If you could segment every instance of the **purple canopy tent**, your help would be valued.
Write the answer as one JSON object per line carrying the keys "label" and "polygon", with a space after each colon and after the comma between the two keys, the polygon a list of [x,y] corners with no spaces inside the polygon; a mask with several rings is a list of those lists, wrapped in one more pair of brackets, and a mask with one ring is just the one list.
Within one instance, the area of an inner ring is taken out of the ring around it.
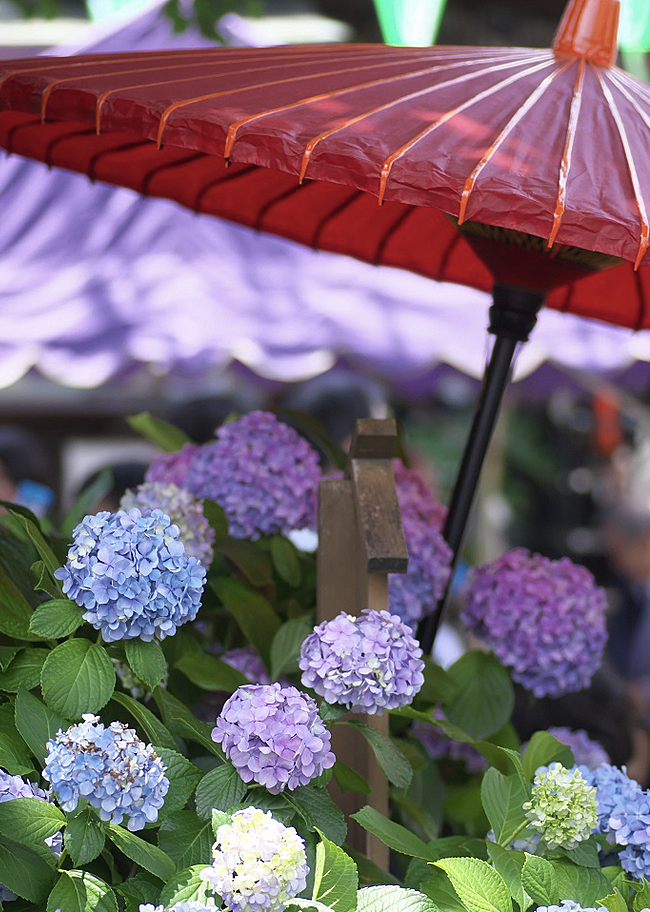
{"label": "purple canopy tent", "polygon": [[[399,391],[421,395],[431,391],[438,362],[475,376],[485,356],[488,295],[464,287],[440,284],[432,294],[432,281],[413,274],[317,252],[216,219],[197,216],[165,200],[145,199],[124,189],[90,184],[84,176],[62,172],[52,175],[39,163],[18,159],[0,160],[0,389],[10,386],[31,370],[63,386],[91,388],[128,376],[210,378],[239,362],[257,376],[283,382],[301,380],[329,370],[341,361]],[[635,359],[650,360],[650,338],[544,309],[532,340],[520,354],[514,379],[525,376],[550,359],[577,368],[609,372],[627,368]],[[206,41],[191,31],[176,36],[159,5],[111,31],[103,26],[84,52],[205,45]]]}

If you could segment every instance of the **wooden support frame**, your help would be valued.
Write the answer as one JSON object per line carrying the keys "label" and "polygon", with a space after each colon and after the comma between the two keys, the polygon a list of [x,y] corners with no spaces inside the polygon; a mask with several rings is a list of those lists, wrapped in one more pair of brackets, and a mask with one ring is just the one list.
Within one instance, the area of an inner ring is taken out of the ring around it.
{"label": "wooden support frame", "polygon": [[[322,481],[319,490],[319,530],[317,608],[319,622],[334,618],[343,611],[357,616],[365,607],[384,611],[388,605],[388,573],[406,573],[408,559],[391,462],[397,451],[397,429],[394,419],[361,419],[357,421],[344,479]],[[333,730],[333,748],[338,758],[356,770],[368,780],[372,790],[370,796],[352,792],[341,793],[334,783],[331,787],[334,797],[348,818],[348,843],[365,854],[384,869],[389,865],[387,848],[348,817],[365,804],[370,804],[383,814],[388,815],[388,785],[365,739],[353,728],[340,726]],[[356,715],[360,719],[387,735],[389,718],[385,715]]]}

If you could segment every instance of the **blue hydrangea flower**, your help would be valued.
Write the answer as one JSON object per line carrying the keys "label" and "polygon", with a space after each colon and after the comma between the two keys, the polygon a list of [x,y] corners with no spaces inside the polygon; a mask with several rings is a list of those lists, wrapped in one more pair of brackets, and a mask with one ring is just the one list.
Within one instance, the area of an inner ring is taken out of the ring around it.
{"label": "blue hydrangea flower", "polygon": [[620,847],[619,854],[620,865],[636,880],[650,879],[650,790],[645,790],[633,780],[614,776],[613,769],[610,771],[611,781],[614,787],[607,795],[610,807],[616,801],[611,810],[607,824],[607,841]]}
{"label": "blue hydrangea flower", "polygon": [[303,641],[299,662],[302,684],[313,689],[329,703],[339,703],[353,710],[371,714],[408,705],[424,683],[422,652],[409,627],[396,616],[384,611],[366,609],[357,617],[343,613],[332,620],[323,622]]}
{"label": "blue hydrangea flower", "polygon": [[634,808],[643,802],[641,785],[627,775],[625,767],[619,768],[607,763],[603,763],[594,769],[590,769],[583,765],[579,767],[586,782],[596,788],[596,793],[598,820],[598,833],[609,834],[608,841],[614,842],[613,833],[610,829],[610,819],[615,810],[629,807]]}
{"label": "blue hydrangea flower", "polygon": [[576,763],[581,769],[585,767],[590,770],[595,769],[602,764],[609,764],[610,757],[600,743],[590,738],[586,731],[582,729],[571,729],[567,727],[549,727],[547,731],[561,743],[571,748]]}
{"label": "blue hydrangea flower", "polygon": [[531,555],[524,549],[513,549],[491,563],[472,571],[465,604],[461,611],[461,619],[477,637],[489,645],[502,663],[512,669],[513,678],[537,696],[558,696],[585,688],[600,665],[607,636],[605,622],[607,604],[604,590],[597,586],[589,571],[566,558],[554,561],[539,555]]}
{"label": "blue hydrangea flower", "polygon": [[537,907],[533,912],[609,912],[605,907],[583,907],[574,901],[566,899],[562,901],[559,905],[544,907]]}
{"label": "blue hydrangea flower", "polygon": [[151,463],[145,474],[145,482],[160,482],[184,487],[190,466],[199,448],[199,444],[187,443],[180,450],[170,454],[161,454]]}
{"label": "blue hydrangea flower", "polygon": [[271,794],[278,794],[286,788],[292,790],[309,782],[334,764],[336,758],[330,749],[331,737],[320,717],[314,700],[294,687],[275,685],[246,685],[239,687],[225,703],[212,732],[212,738],[222,745],[224,752],[245,782],[254,781],[266,787]]}
{"label": "blue hydrangea flower", "polygon": [[321,474],[317,452],[294,429],[279,421],[270,413],[253,411],[216,429],[217,441],[202,445],[192,460],[184,486],[197,496],[212,499],[224,509],[228,518],[230,534],[236,537],[256,539],[276,533],[288,534],[291,530],[316,527],[317,489]]}
{"label": "blue hydrangea flower", "polygon": [[106,642],[139,637],[146,641],[174,634],[178,626],[195,618],[200,606],[206,571],[196,558],[187,556],[177,528],[164,513],[156,509],[146,517],[136,507],[130,511],[104,512],[87,516],[76,528],[65,566],[55,571],[55,576],[63,582],[64,593],[84,609],[83,618],[100,631]]}
{"label": "blue hydrangea flower", "polygon": [[187,556],[196,558],[205,568],[209,567],[213,557],[213,547],[215,533],[204,514],[201,501],[197,499],[186,489],[170,483],[156,482],[147,482],[140,485],[134,490],[128,489],[120,500],[120,509],[128,512],[135,507],[139,508],[143,516],[151,514],[154,509],[160,509],[179,530],[179,539],[183,542]]}
{"label": "blue hydrangea flower", "polygon": [[200,876],[223,901],[226,908],[232,912],[281,912],[292,899],[305,889],[308,870],[304,842],[293,827],[284,826],[269,813],[251,806],[233,814],[231,823],[222,824],[217,830],[212,865],[202,870]]}
{"label": "blue hydrangea flower", "polygon": [[523,809],[533,828],[539,832],[549,848],[571,849],[590,836],[597,826],[596,788],[587,784],[579,769],[568,770],[559,763],[554,763],[547,767],[541,767],[536,771],[530,800],[524,803]]}
{"label": "blue hydrangea flower", "polygon": [[165,774],[166,768],[151,746],[144,744],[133,730],[120,722],[113,722],[106,728],[94,714],[84,714],[82,722],[73,725],[65,731],[59,730],[55,739],[47,742],[48,754],[43,772],[64,811],[73,811],[82,797],[99,810],[101,819],[118,825],[128,816],[128,829],[133,831],[142,829],[146,823],[156,821],[170,783]]}
{"label": "blue hydrangea flower", "polygon": [[181,901],[167,908],[161,905],[155,906],[152,904],[140,904],[139,908],[139,912],[216,912],[217,907],[213,899],[209,899],[205,902],[193,900],[187,901]]}

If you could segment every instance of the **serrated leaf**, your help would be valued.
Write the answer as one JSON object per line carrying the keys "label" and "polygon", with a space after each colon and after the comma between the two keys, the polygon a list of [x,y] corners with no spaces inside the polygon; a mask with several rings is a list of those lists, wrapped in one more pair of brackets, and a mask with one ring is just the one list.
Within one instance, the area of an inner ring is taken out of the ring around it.
{"label": "serrated leaf", "polygon": [[54,857],[51,853],[49,862],[39,853],[4,836],[0,836],[0,883],[24,899],[34,903],[41,903],[48,894],[54,879]]}
{"label": "serrated leaf", "polygon": [[351,791],[355,791],[366,795],[371,793],[371,788],[366,779],[353,769],[338,759],[333,768],[333,772],[334,778],[341,792]]}
{"label": "serrated leaf", "polygon": [[580,902],[586,907],[595,907],[598,903],[599,898],[611,892],[611,884],[599,869],[579,867],[569,861],[551,861],[557,879],[558,889],[558,895],[562,898],[576,896],[580,896]]}
{"label": "serrated leaf", "polygon": [[434,864],[444,870],[464,906],[471,912],[513,912],[512,900],[507,884],[498,872],[482,859],[470,858],[447,858]]}
{"label": "serrated leaf", "polygon": [[558,892],[558,880],[552,864],[542,857],[525,853],[525,860],[522,868],[521,877],[522,886],[526,892],[538,906],[556,905],[560,898]]}
{"label": "serrated leaf", "polygon": [[158,845],[176,863],[177,867],[181,869],[195,865],[208,865],[212,862],[211,848],[214,841],[213,836],[211,822],[199,820],[193,812],[187,811],[181,811],[172,818],[165,821],[161,824],[158,834]]}
{"label": "serrated leaf", "polygon": [[166,907],[170,907],[182,902],[196,901],[205,902],[211,894],[209,883],[201,879],[200,874],[204,870],[205,864],[189,866],[170,878],[163,888],[159,900],[160,904]]}
{"label": "serrated leaf", "polygon": [[476,740],[482,740],[498,731],[510,718],[514,705],[514,690],[510,674],[492,654],[476,650],[470,650],[454,663],[448,671],[454,684],[454,692],[452,698],[445,706],[445,713],[448,720],[457,725]]}
{"label": "serrated leaf", "polygon": [[84,865],[93,860],[101,853],[105,843],[105,829],[95,810],[86,804],[78,808],[67,816],[68,821],[64,835],[64,845],[75,866]]}
{"label": "serrated leaf", "polygon": [[344,816],[325,789],[306,785],[284,793],[285,801],[293,807],[301,816],[311,830],[318,830],[337,845],[341,845],[345,840],[347,833],[347,827]]}
{"label": "serrated leaf", "polygon": [[173,736],[166,726],[147,708],[129,695],[115,691],[111,699],[127,710],[140,728],[146,739],[153,744],[173,750],[177,750],[177,744]]}
{"label": "serrated leaf", "polygon": [[108,823],[106,827],[107,835],[116,847],[125,855],[141,867],[158,877],[165,882],[174,875],[176,868],[172,860],[160,849],[120,826]]}
{"label": "serrated leaf", "polygon": [[240,686],[251,683],[245,675],[227,663],[207,653],[184,653],[173,666],[179,670],[195,685],[209,691],[220,691],[231,694]]}
{"label": "serrated leaf", "polygon": [[641,910],[650,908],[650,883],[647,879],[643,878],[641,882],[634,885],[634,893],[632,901],[633,912],[641,912]]}
{"label": "serrated leaf", "polygon": [[377,762],[389,781],[400,789],[408,789],[412,778],[413,770],[407,759],[390,738],[366,723],[355,720],[347,720],[341,724],[349,725],[360,731],[373,751]]}
{"label": "serrated leaf", "polygon": [[211,739],[212,726],[195,718],[189,709],[179,700],[163,688],[158,687],[154,692],[154,697],[171,731],[180,737],[196,742],[221,759],[225,759],[220,746]]}
{"label": "serrated leaf", "polygon": [[253,643],[266,665],[270,657],[270,646],[281,625],[280,619],[275,612],[271,604],[261,593],[257,592],[241,581],[231,577],[219,577],[211,581],[212,587],[228,612],[234,617],[245,636]]}
{"label": "serrated leaf", "polygon": [[[61,565],[59,560],[43,536],[38,520],[30,511],[15,504],[4,504],[13,517],[14,516],[20,525],[24,529],[50,574],[53,574]],[[53,584],[58,586],[58,584],[52,575]]]}
{"label": "serrated leaf", "polygon": [[114,887],[125,900],[125,912],[139,912],[140,905],[149,903],[156,906],[160,893],[160,886],[159,882],[146,872],[140,872]]}
{"label": "serrated leaf", "polygon": [[523,766],[526,777],[531,781],[537,769],[541,766],[547,766],[554,762],[559,762],[566,768],[570,768],[575,762],[570,748],[562,744],[547,731],[538,731],[531,736],[523,756]]}
{"label": "serrated leaf", "polygon": [[103,646],[82,638],[77,638],[63,642],[50,653],[42,668],[41,681],[43,697],[50,708],[69,718],[78,719],[85,713],[96,713],[104,707],[113,694],[116,679],[115,670],[108,654]]}
{"label": "serrated leaf", "polygon": [[512,896],[519,908],[523,912],[531,905],[532,899],[527,893],[522,884],[521,875],[522,869],[525,862],[525,853],[510,849],[506,849],[488,840],[487,844],[489,854],[497,871],[501,875],[508,886]]}
{"label": "serrated leaf", "polygon": [[[264,587],[273,583],[272,565],[269,554],[254,542],[244,539],[228,536],[220,544],[217,549],[239,572],[247,583],[254,587]],[[230,579],[234,577],[218,577],[224,579]]]}
{"label": "serrated leaf", "polygon": [[248,787],[232,764],[224,763],[210,771],[202,778],[197,787],[195,800],[196,804],[196,814],[203,819],[210,819],[213,808],[225,811],[239,803],[244,797]]}
{"label": "serrated leaf", "polygon": [[173,453],[181,449],[186,444],[191,442],[186,433],[172,424],[155,417],[146,411],[144,411],[127,417],[127,422],[134,431],[157,446],[165,453]]}
{"label": "serrated leaf", "polygon": [[610,912],[628,912],[628,907],[626,901],[618,890],[615,890],[599,900],[599,906],[603,906]]}
{"label": "serrated leaf", "polygon": [[466,908],[461,902],[457,894],[448,878],[442,870],[433,869],[433,874],[421,882],[420,887],[421,891],[431,899],[441,912],[467,912]]}
{"label": "serrated leaf", "polygon": [[299,668],[298,663],[302,644],[307,636],[313,631],[313,626],[307,618],[299,617],[288,621],[282,625],[276,634],[271,645],[270,655],[271,671],[272,680],[277,680],[282,673],[298,672]]}
{"label": "serrated leaf", "polygon": [[11,775],[23,775],[31,771],[34,767],[29,755],[27,746],[16,728],[14,714],[14,706],[10,703],[5,703],[0,708],[0,767]]}
{"label": "serrated leaf", "polygon": [[590,839],[582,842],[572,849],[562,849],[561,851],[575,864],[582,867],[600,868],[600,862],[597,845],[595,839]]}
{"label": "serrated leaf", "polygon": [[148,642],[136,638],[125,640],[125,653],[128,664],[136,676],[151,690],[160,684],[164,679],[167,673],[167,662],[159,642],[155,639]]}
{"label": "serrated leaf", "polygon": [[48,898],[47,907],[47,912],[56,912],[56,910],[65,910],[65,912],[117,912],[118,908],[116,897],[113,891],[103,880],[91,873],[79,870],[61,871],[58,880]]}
{"label": "serrated leaf", "polygon": [[430,847],[415,834],[403,826],[389,819],[370,806],[366,806],[351,815],[365,830],[374,835],[382,842],[391,849],[407,856],[418,857],[430,860],[436,860],[436,856],[431,854]]}
{"label": "serrated leaf", "polygon": [[32,609],[14,582],[5,574],[0,571],[0,631],[8,636],[25,641],[36,641],[42,638],[31,632],[29,626],[32,614]]}
{"label": "serrated leaf", "polygon": [[0,671],[5,671],[18,652],[21,647],[15,646],[0,646]]}
{"label": "serrated leaf", "polygon": [[357,901],[357,912],[440,912],[434,903],[425,895],[421,892],[393,885],[382,885],[361,888],[358,892]]}
{"label": "serrated leaf", "polygon": [[54,599],[44,603],[36,608],[30,620],[30,631],[43,637],[54,639],[62,638],[72,633],[84,623],[82,611],[76,603],[67,599]]}
{"label": "serrated leaf", "polygon": [[15,702],[15,716],[16,728],[36,758],[43,764],[47,751],[46,745],[47,741],[55,738],[59,729],[65,730],[69,727],[70,723],[65,717],[49,708],[37,697],[22,687],[18,692]]}
{"label": "serrated leaf", "polygon": [[213,808],[211,816],[211,825],[214,838],[216,839],[218,828],[223,825],[229,825],[232,821],[232,815],[218,809]]}
{"label": "serrated leaf", "polygon": [[28,691],[38,686],[43,665],[50,654],[47,649],[27,648],[20,651],[15,657],[6,671],[0,673],[0,691],[11,693],[17,693],[23,685]]}
{"label": "serrated leaf", "polygon": [[358,884],[358,875],[356,865],[347,853],[323,836],[316,849],[316,864],[314,872],[314,885],[311,899],[317,900],[336,912],[350,912],[356,908]]}
{"label": "serrated leaf", "polygon": [[183,808],[192,794],[202,775],[201,771],[190,761],[177,751],[168,748],[155,746],[156,752],[162,760],[166,768],[166,775],[170,783],[169,789],[165,797],[164,805],[161,813],[166,817],[171,813],[175,813]]}
{"label": "serrated leaf", "polygon": [[0,833],[11,834],[11,840],[26,846],[38,853],[44,848],[44,842],[46,838],[60,831],[66,825],[66,817],[56,806],[51,803],[38,798],[21,797],[10,801],[0,802]]}
{"label": "serrated leaf", "polygon": [[527,820],[523,807],[528,797],[527,793],[517,775],[505,776],[493,768],[489,768],[484,775],[481,786],[481,798],[484,810],[494,832],[495,841],[502,846],[506,846]]}
{"label": "serrated leaf", "polygon": [[299,558],[297,550],[290,540],[283,536],[277,534],[270,537],[270,552],[274,567],[281,579],[294,588],[300,585],[302,576]]}

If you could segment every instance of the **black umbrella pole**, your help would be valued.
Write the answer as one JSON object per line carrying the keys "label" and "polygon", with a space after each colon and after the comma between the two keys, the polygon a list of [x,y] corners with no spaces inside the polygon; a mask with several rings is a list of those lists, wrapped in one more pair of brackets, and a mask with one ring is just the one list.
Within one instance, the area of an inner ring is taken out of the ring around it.
{"label": "black umbrella pole", "polygon": [[[490,309],[489,332],[495,335],[495,341],[484,375],[482,387],[451,498],[443,531],[443,536],[452,550],[451,577],[459,558],[469,517],[486,453],[495,427],[504,393],[509,382],[513,358],[519,344],[527,340],[545,298],[543,294],[506,285],[496,285],[493,290],[493,304]],[[430,654],[439,627],[450,589],[450,584],[433,611],[420,622],[417,633],[423,651]]]}

